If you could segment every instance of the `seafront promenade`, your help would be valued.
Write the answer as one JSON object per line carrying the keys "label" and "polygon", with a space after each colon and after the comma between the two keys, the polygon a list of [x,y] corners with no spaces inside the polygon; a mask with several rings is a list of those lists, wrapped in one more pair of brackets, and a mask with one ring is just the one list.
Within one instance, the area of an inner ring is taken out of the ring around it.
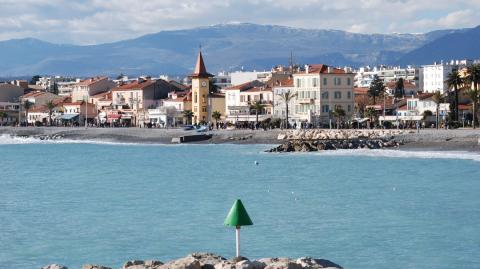
{"label": "seafront promenade", "polygon": [[[42,136],[55,137],[59,139],[65,139],[81,141],[97,141],[127,143],[162,144],[170,144],[173,137],[196,134],[196,131],[186,131],[182,129],[156,129],[134,128],[107,128],[57,127],[0,127],[0,135],[27,137],[38,137]],[[403,143],[400,149],[421,149],[444,150],[456,150],[479,151],[480,130],[464,129],[447,130],[443,129],[438,130],[434,129],[423,129],[418,132],[415,130],[402,130],[400,133],[395,130],[390,130],[392,136],[398,141]],[[280,144],[279,136],[285,135],[293,130],[272,129],[274,130],[213,130],[209,132],[213,138],[200,143],[223,144],[221,143],[244,144]],[[359,131],[346,129],[338,130],[318,129],[327,132],[331,132],[352,133]],[[381,133],[386,131],[379,129],[367,131],[374,133]]]}

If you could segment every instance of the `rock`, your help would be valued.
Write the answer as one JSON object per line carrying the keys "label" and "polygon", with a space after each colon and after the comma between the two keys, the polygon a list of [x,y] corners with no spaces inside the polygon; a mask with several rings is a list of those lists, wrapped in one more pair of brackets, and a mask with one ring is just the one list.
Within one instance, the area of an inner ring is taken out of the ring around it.
{"label": "rock", "polygon": [[254,269],[254,267],[252,262],[248,260],[244,260],[237,262],[235,265],[236,269]]}
{"label": "rock", "polygon": [[123,265],[122,269],[155,269],[159,268],[159,267],[164,264],[161,261],[153,260],[139,261],[141,260],[136,260],[132,261],[128,261]]}
{"label": "rock", "polygon": [[339,265],[334,263],[328,260],[320,259],[314,259],[310,257],[303,257],[296,260],[296,263],[300,265],[303,269],[315,269],[322,268],[341,269],[343,268]]}
{"label": "rock", "polygon": [[187,257],[180,259],[169,262],[159,267],[159,269],[201,269],[200,263],[192,257]]}
{"label": "rock", "polygon": [[273,262],[267,263],[266,267],[263,269],[302,269],[302,266],[296,263],[289,259],[285,258],[281,258],[276,260],[273,260]]}
{"label": "rock", "polygon": [[69,268],[63,265],[55,264],[51,264],[49,265],[48,265],[44,267],[41,268],[43,269],[67,269]]}
{"label": "rock", "polygon": [[287,135],[285,134],[280,134],[277,136],[277,140],[285,140],[287,137]]}
{"label": "rock", "polygon": [[214,265],[214,269],[236,269],[236,268],[235,264],[230,261],[222,261]]}
{"label": "rock", "polygon": [[112,269],[109,267],[107,267],[99,265],[86,264],[84,265],[83,265],[82,269]]}
{"label": "rock", "polygon": [[220,256],[212,253],[194,253],[190,255],[199,262],[202,269],[214,269],[215,264],[217,264],[221,262],[226,260],[226,258]]}

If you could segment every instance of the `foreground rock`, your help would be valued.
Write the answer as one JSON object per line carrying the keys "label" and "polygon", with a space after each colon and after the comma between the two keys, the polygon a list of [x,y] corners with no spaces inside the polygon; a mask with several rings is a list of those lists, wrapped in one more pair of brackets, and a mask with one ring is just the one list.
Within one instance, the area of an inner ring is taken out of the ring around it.
{"label": "foreground rock", "polygon": [[[267,258],[251,261],[246,258],[242,257],[229,260],[225,258],[212,253],[194,253],[182,258],[170,261],[164,264],[160,261],[152,260],[143,261],[139,260],[128,261],[119,269],[318,269],[322,268],[335,269],[341,269],[341,266],[330,261],[322,259],[315,259],[307,257],[300,258],[295,260],[287,258]],[[110,269],[109,267],[87,264],[82,267],[84,269]],[[42,268],[43,269],[67,269],[67,267],[61,265],[53,264]]]}
{"label": "foreground rock", "polygon": [[267,152],[310,152],[327,150],[348,149],[373,149],[392,148],[396,148],[401,144],[393,139],[354,139],[350,140],[295,140],[287,141],[276,147],[266,151]]}
{"label": "foreground rock", "polygon": [[[278,135],[278,140],[343,140],[366,139],[382,139],[397,136],[401,134],[405,134],[407,132],[403,130],[379,130],[357,129],[311,129],[309,130],[290,130],[283,134]],[[415,131],[409,130],[410,133]]]}

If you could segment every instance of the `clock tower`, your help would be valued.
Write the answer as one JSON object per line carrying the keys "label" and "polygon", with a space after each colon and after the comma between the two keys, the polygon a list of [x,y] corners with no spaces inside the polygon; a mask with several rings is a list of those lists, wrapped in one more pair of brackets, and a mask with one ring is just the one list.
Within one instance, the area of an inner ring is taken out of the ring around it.
{"label": "clock tower", "polygon": [[208,119],[208,108],[209,82],[210,84],[209,78],[214,76],[206,71],[206,70],[201,51],[199,51],[195,68],[193,73],[189,76],[192,80],[192,108],[193,116],[192,123],[197,124],[201,122],[206,122]]}

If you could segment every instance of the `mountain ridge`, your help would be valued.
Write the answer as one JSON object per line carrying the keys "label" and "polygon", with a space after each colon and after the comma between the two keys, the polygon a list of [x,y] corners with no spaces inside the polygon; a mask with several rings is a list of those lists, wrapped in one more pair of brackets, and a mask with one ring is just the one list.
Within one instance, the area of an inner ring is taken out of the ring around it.
{"label": "mountain ridge", "polygon": [[78,76],[88,76],[100,74],[113,75],[122,73],[131,75],[150,74],[188,74],[193,67],[198,46],[202,46],[207,66],[212,72],[237,70],[243,67],[247,69],[268,69],[277,64],[287,64],[291,52],[293,51],[296,63],[308,63],[319,62],[336,65],[392,64],[408,53],[444,36],[467,32],[472,29],[458,29],[438,30],[423,34],[359,34],[338,30],[316,29],[306,29],[283,26],[243,23],[239,24],[220,24],[212,26],[204,26],[190,29],[162,31],[125,40],[95,45],[58,44],[33,38],[15,39],[0,42],[0,76],[13,76],[39,74],[52,74]]}

